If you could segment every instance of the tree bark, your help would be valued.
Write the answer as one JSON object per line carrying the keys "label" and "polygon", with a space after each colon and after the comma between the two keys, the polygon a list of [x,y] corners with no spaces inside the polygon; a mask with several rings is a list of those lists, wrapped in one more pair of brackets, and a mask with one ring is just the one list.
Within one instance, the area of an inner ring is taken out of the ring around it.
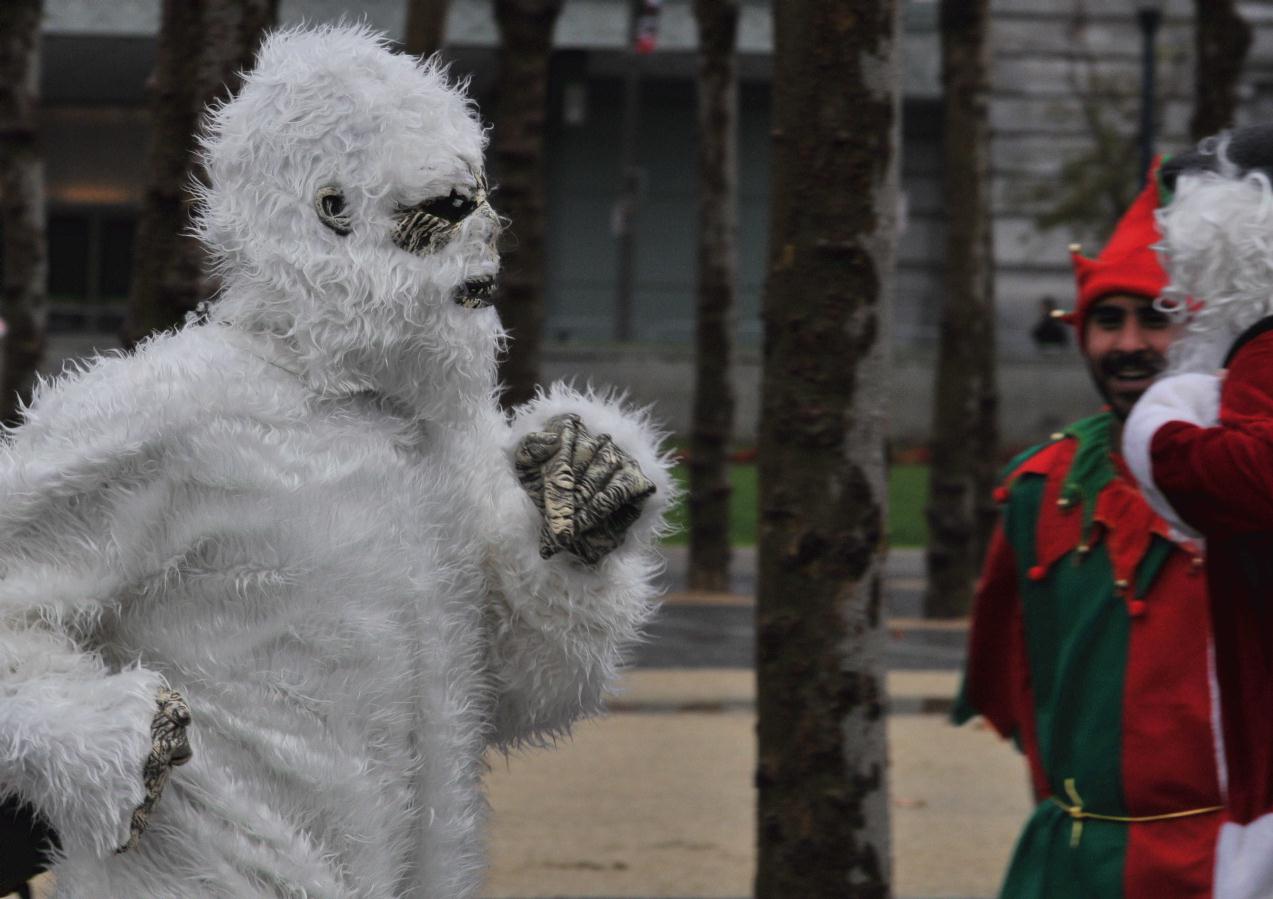
{"label": "tree bark", "polygon": [[737,87],[735,50],[739,8],[739,0],[695,0],[694,9],[699,35],[698,96],[698,156],[699,220],[695,382],[689,468],[689,588],[723,593],[729,590],[730,540],[730,484],[727,451],[733,429],[735,400],[730,380],[737,264]]}
{"label": "tree bark", "polygon": [[39,151],[36,113],[38,97],[40,25],[43,5],[39,0],[8,0],[0,5],[0,227],[3,231],[2,260],[3,281],[0,285],[0,317],[7,323],[0,383],[0,423],[17,425],[22,404],[30,401],[45,343],[44,314],[47,275],[43,162]]}
{"label": "tree bark", "polygon": [[404,48],[407,53],[425,58],[442,49],[445,37],[449,0],[408,0],[407,5]]}
{"label": "tree bark", "polygon": [[197,125],[208,103],[229,97],[240,83],[239,73],[249,67],[263,34],[277,19],[277,0],[164,0],[155,68],[147,85],[153,128],[148,154],[149,179],[139,216],[129,310],[120,339],[128,348],[155,332],[179,326],[212,291],[206,275],[206,251],[189,233],[193,198],[189,186],[192,180],[204,177],[196,155]]}
{"label": "tree bark", "polygon": [[1196,25],[1195,30],[1196,61],[1195,66],[1195,103],[1190,125],[1191,135],[1196,141],[1235,125],[1235,115],[1238,102],[1237,89],[1243,65],[1253,40],[1252,28],[1238,12],[1235,0],[1195,0]]}
{"label": "tree bark", "polygon": [[925,614],[930,617],[953,617],[967,613],[994,510],[990,499],[996,459],[997,407],[994,364],[995,354],[989,194],[988,67],[987,30],[990,0],[942,0],[940,8],[944,97],[944,156],[943,195],[947,218],[944,289],[938,363],[935,374],[931,464],[928,504],[927,586],[924,598]]}
{"label": "tree bark", "polygon": [[502,269],[496,303],[502,322],[512,338],[499,372],[507,388],[502,400],[508,408],[532,399],[539,381],[542,334],[544,317],[545,143],[548,80],[553,30],[564,0],[495,0],[495,16],[500,36],[499,69],[493,137],[494,169],[499,188],[498,210],[512,222],[501,238]]}
{"label": "tree bark", "polygon": [[755,892],[758,897],[887,897],[891,889],[880,576],[885,548],[885,448],[887,288],[892,279],[897,192],[899,4],[890,0],[841,0],[835,3],[775,3],[774,104],[770,255],[763,310],[765,332],[759,455],[760,493],[759,588],[757,615],[758,741],[758,866]]}

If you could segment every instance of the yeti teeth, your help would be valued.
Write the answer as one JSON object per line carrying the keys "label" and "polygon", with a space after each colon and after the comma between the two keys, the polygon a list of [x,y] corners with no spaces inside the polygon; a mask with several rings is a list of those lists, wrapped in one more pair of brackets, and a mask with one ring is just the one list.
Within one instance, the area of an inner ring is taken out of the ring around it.
{"label": "yeti teeth", "polygon": [[488,301],[494,292],[495,284],[493,277],[483,279],[474,279],[464,283],[463,292],[456,297],[456,302],[463,307],[473,309],[484,308],[492,304]]}

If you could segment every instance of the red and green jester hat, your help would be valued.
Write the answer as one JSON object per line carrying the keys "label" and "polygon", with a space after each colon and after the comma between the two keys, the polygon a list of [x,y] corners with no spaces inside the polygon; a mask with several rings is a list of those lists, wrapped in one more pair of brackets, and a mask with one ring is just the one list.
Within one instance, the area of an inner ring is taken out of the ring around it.
{"label": "red and green jester hat", "polygon": [[1161,239],[1156,220],[1157,210],[1170,199],[1159,175],[1161,160],[1155,160],[1146,184],[1136,199],[1123,215],[1101,253],[1095,258],[1084,257],[1078,244],[1070,245],[1070,251],[1076,282],[1076,307],[1074,311],[1061,314],[1062,319],[1075,328],[1080,346],[1085,343],[1087,317],[1098,300],[1114,294],[1141,296],[1153,299],[1160,295],[1168,280],[1154,247]]}
{"label": "red and green jester hat", "polygon": [[[1096,896],[1156,899],[1210,896],[1216,834],[1222,821],[1222,789],[1213,736],[1209,664],[1210,638],[1202,561],[1196,547],[1176,542],[1167,523],[1150,509],[1117,453],[1115,417],[1108,410],[1074,424],[1013,460],[995,497],[1003,507],[976,594],[964,684],[953,714],[958,723],[980,713],[1002,736],[1013,738],[1026,755],[1038,804],[1019,839],[1001,894],[1012,899],[1061,899]],[[1161,201],[1156,175],[1124,217],[1102,254],[1094,260],[1075,255],[1079,305],[1071,317],[1083,341],[1086,318],[1100,298],[1114,293],[1156,297],[1167,279],[1150,247],[1158,240],[1153,214]]]}

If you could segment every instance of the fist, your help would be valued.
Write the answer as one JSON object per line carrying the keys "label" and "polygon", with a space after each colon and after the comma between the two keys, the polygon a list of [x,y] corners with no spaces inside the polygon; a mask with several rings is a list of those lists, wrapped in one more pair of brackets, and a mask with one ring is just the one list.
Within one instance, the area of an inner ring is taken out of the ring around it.
{"label": "fist", "polygon": [[628,529],[638,518],[644,501],[657,490],[632,457],[613,442],[609,435],[592,435],[575,414],[556,416],[547,423],[545,430],[527,435],[519,444],[515,456],[515,466],[520,483],[544,517],[539,550],[544,559],[565,550],[594,565],[621,543]]}

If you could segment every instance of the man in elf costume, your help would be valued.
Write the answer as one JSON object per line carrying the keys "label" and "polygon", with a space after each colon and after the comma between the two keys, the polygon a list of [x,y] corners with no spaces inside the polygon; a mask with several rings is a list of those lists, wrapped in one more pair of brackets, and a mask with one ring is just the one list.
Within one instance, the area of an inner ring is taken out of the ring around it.
{"label": "man in elf costume", "polygon": [[1216,895],[1232,899],[1273,896],[1273,607],[1269,591],[1273,581],[1273,189],[1273,125],[1245,128],[1203,143],[1198,151],[1173,161],[1174,199],[1160,214],[1163,253],[1171,281],[1158,306],[1189,322],[1185,335],[1172,352],[1172,373],[1147,393],[1129,420],[1123,442],[1128,462],[1154,506],[1178,528],[1205,536],[1217,682],[1222,712],[1223,761],[1231,776],[1225,800],[1230,821],[1222,828],[1217,849]]}
{"label": "man in elf costume", "polygon": [[1222,821],[1222,785],[1215,761],[1209,667],[1210,638],[1200,549],[1178,538],[1142,497],[1118,453],[1122,420],[1166,363],[1165,352],[1179,329],[1151,304],[1167,280],[1150,247],[1160,238],[1153,223],[1161,192],[1156,170],[1100,256],[1089,260],[1073,250],[1079,300],[1071,321],[1094,381],[1108,408],[1076,423],[1014,460],[996,494],[1004,513],[994,535],[976,598],[964,688],[954,715],[959,723],[981,713],[1002,736],[1014,738],[1027,757],[1037,806],[1020,838],[1001,893],[1009,899],[1083,897],[1209,897],[1216,835]]}

